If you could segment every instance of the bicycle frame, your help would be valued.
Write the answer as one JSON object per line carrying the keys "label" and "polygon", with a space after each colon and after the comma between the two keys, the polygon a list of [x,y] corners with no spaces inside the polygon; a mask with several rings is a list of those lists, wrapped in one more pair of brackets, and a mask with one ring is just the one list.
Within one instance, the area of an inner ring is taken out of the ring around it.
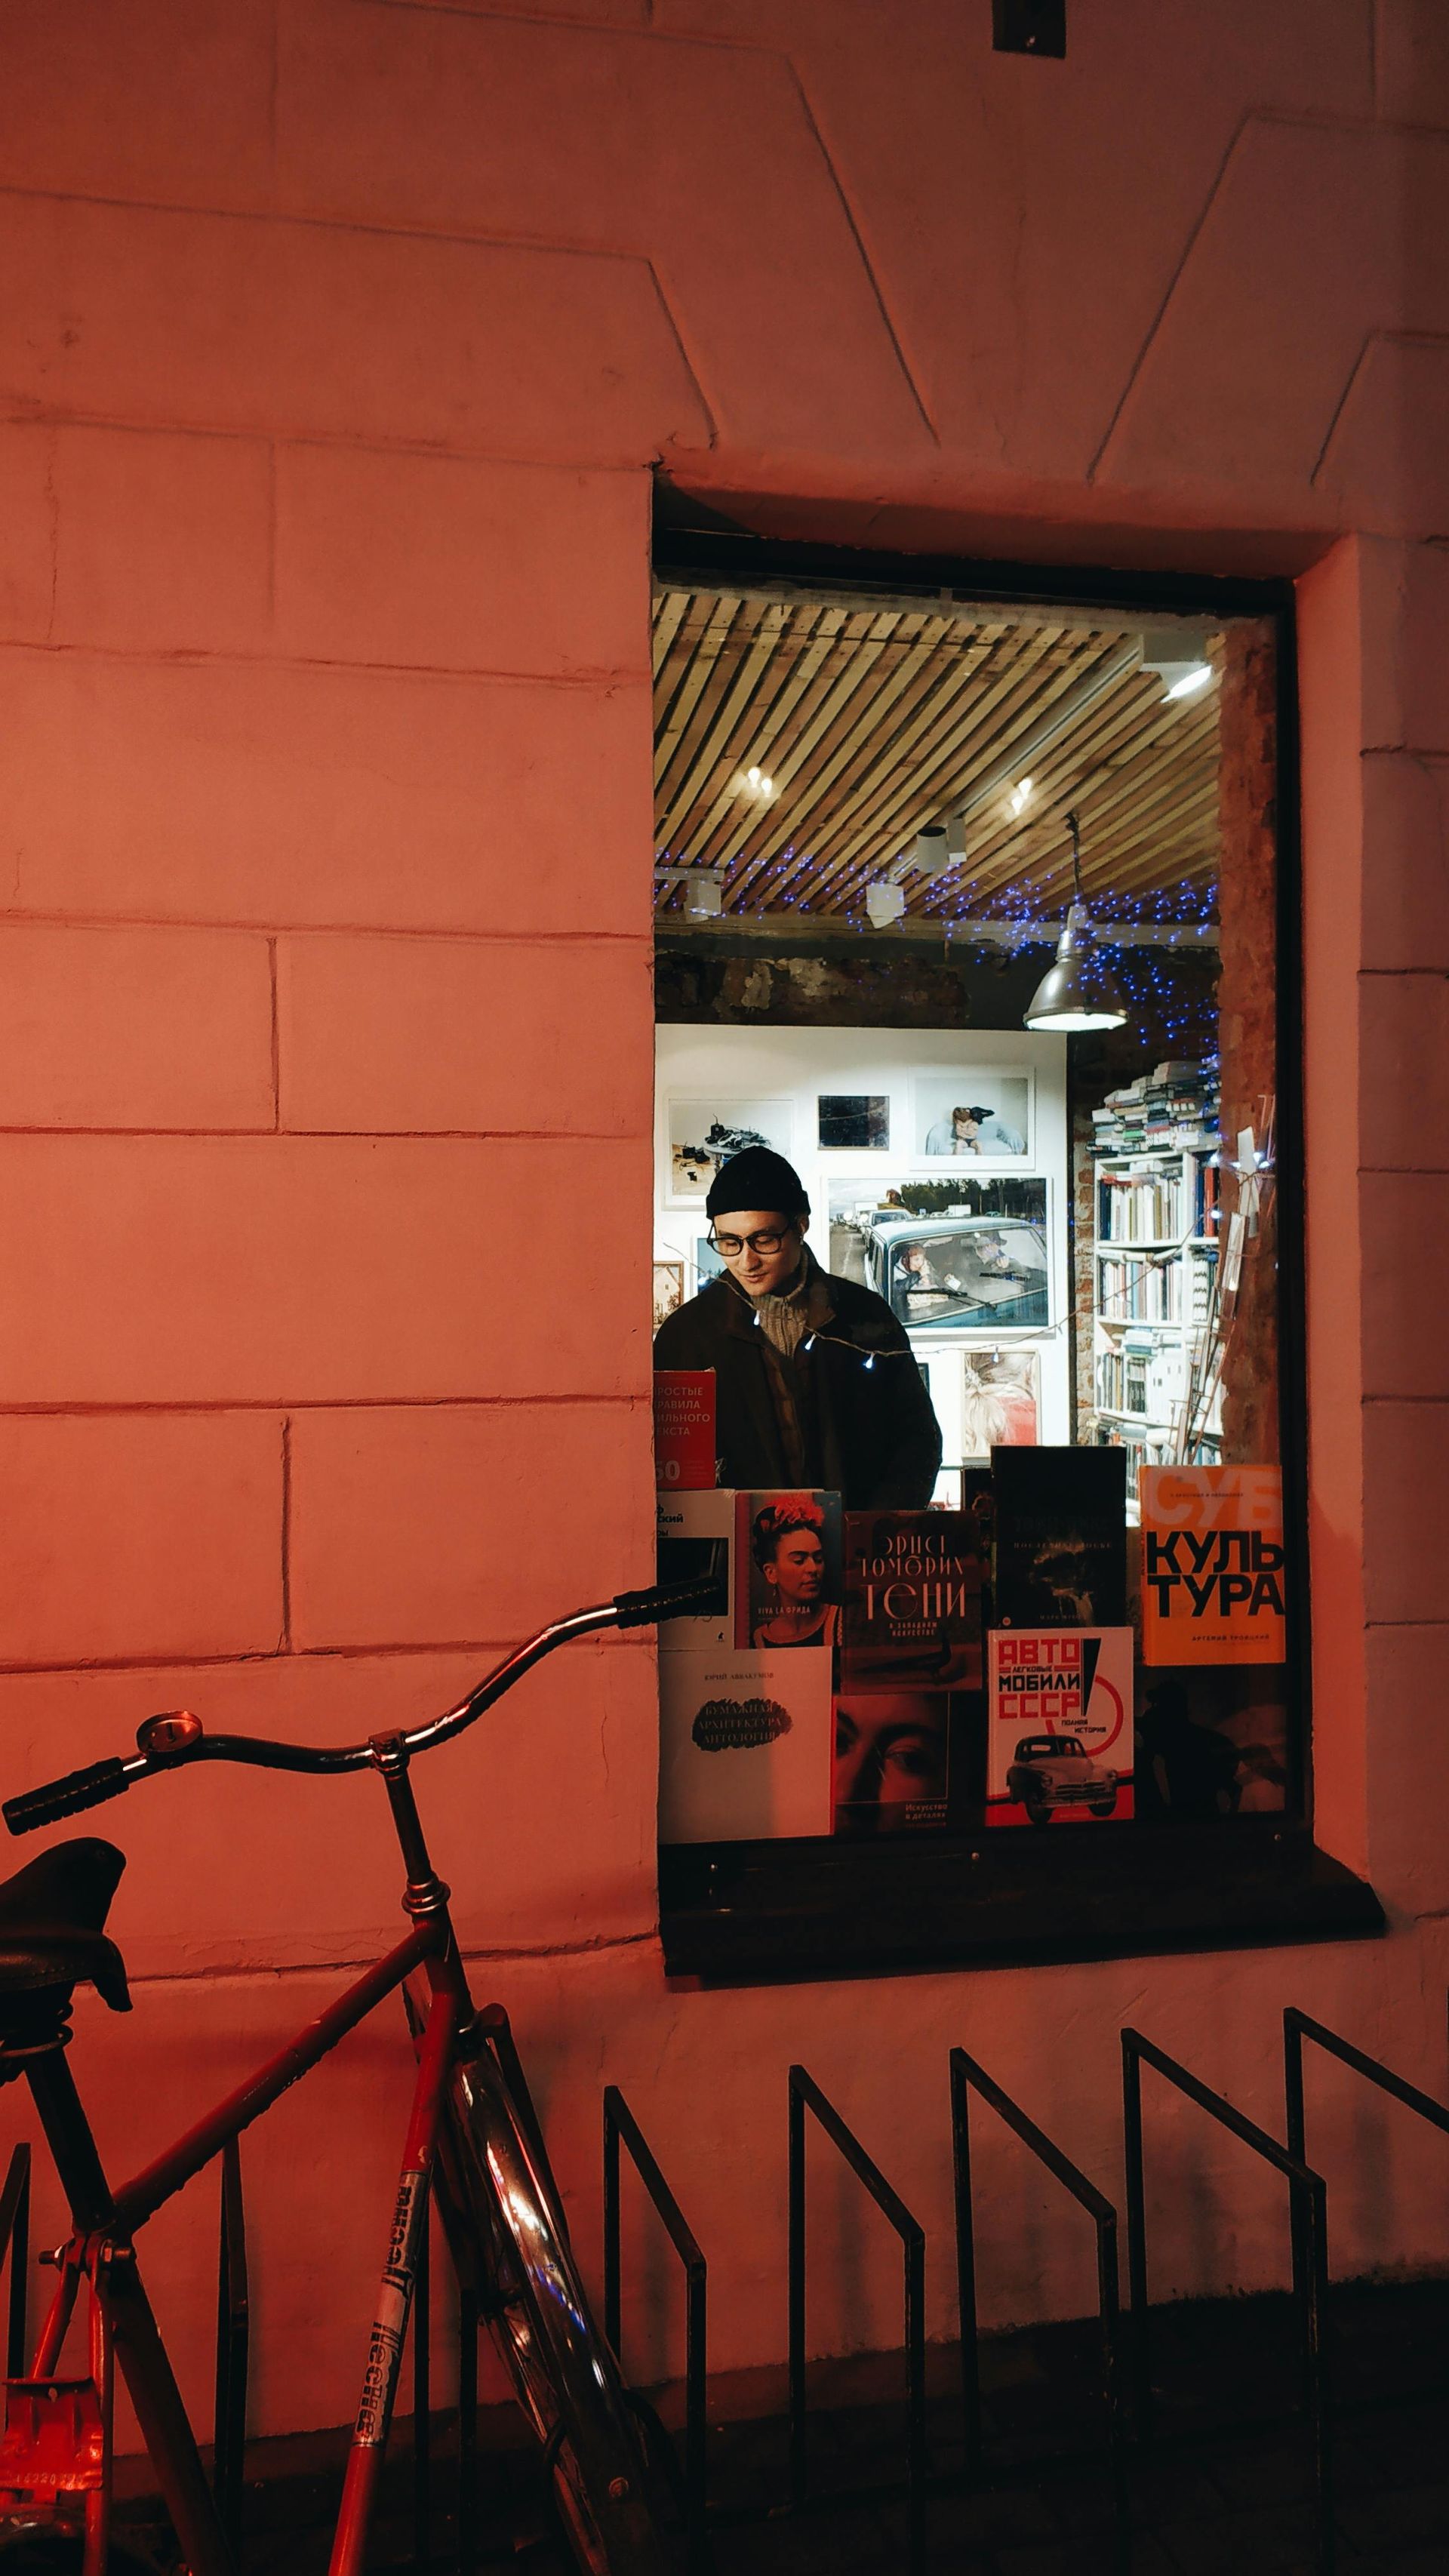
{"label": "bicycle frame", "polygon": [[6,2441],[0,2496],[56,2495],[55,2426],[48,2405],[82,2279],[89,2283],[92,2303],[92,2380],[61,2384],[74,2422],[87,2426],[89,2449],[70,2486],[85,2492],[85,2576],[103,2576],[109,2539],[111,2356],[122,2372],[191,2576],[236,2576],[233,2557],[136,2264],[134,2232],[421,1968],[431,1989],[396,2196],[348,2460],[329,2576],[359,2576],[394,2402],[448,2081],[458,2060],[484,2044],[455,1942],[445,1888],[432,1871],[398,1739],[378,1738],[373,1755],[385,1781],[409,1870],[404,1906],[416,1917],[411,1931],[267,2061],[127,2183],[110,2190],[62,2046],[34,2058],[24,2069],[71,2211],[74,2234],[57,2256],[60,2275],[24,2390],[31,2393],[30,2430]]}
{"label": "bicycle frame", "polygon": [[[716,1576],[628,1594],[555,1622],[509,1657],[457,1706],[418,1728],[381,1733],[356,1746],[307,1746],[242,1736],[210,1736],[190,1711],[149,1718],[138,1731],[138,1753],[101,1762],[3,1804],[9,1830],[23,1833],[119,1795],[141,1780],[195,1761],[226,1760],[269,1769],[329,1775],[370,1767],[384,1780],[407,1876],[402,1902],[414,1929],[285,2046],[119,2191],[110,2190],[66,2058],[70,1984],[42,1985],[35,1998],[42,2018],[11,2051],[29,2084],[71,2211],[74,2234],[57,2257],[61,2273],[28,2381],[10,2382],[0,2472],[0,2500],[85,2495],[85,2576],[104,2576],[109,2535],[111,2359],[120,2366],[191,2576],[235,2576],[234,2560],[134,2258],[134,2232],[419,1968],[432,1996],[421,2032],[412,2013],[419,2064],[329,2574],[359,2576],[392,2410],[449,2087],[498,2035],[474,2009],[448,1911],[448,1890],[433,1869],[408,1775],[412,1758],[459,1735],[555,1646],[602,1628],[640,1626],[715,1605]],[[92,2379],[60,2384],[56,2376],[82,2278],[91,2288]],[[516,2116],[527,2126],[541,2185],[558,2204],[524,2089]],[[617,2480],[609,2493],[627,2496],[629,2480]]]}

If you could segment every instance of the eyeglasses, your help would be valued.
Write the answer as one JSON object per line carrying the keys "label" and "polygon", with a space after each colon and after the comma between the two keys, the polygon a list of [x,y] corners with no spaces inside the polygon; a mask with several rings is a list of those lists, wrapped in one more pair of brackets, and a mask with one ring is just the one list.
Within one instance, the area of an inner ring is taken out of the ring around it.
{"label": "eyeglasses", "polygon": [[730,1233],[720,1233],[712,1229],[708,1240],[725,1261],[735,1260],[748,1250],[761,1257],[769,1257],[778,1252],[792,1229],[782,1231],[770,1229],[756,1231],[745,1237]]}

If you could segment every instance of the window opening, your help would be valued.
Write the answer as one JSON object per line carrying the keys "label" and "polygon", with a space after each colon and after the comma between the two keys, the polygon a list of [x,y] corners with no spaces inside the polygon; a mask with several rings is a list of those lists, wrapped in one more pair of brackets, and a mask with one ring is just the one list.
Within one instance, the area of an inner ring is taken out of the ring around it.
{"label": "window opening", "polygon": [[[876,1300],[907,1341],[942,1434],[941,1468],[892,1534],[889,1499],[851,1487],[838,1447],[799,1427],[780,1486],[813,1493],[826,1569],[799,1616],[815,1655],[728,1680],[727,1663],[789,1636],[777,1569],[756,1561],[767,1485],[684,1492],[661,1451],[665,1535],[732,1551],[733,1615],[665,1641],[665,1841],[980,1832],[996,1825],[1232,1823],[1301,1809],[1303,1770],[1281,1503],[1278,1222],[1276,620],[1218,607],[1124,607],[679,574],[655,593],[657,1086],[654,1321],[686,1313],[712,1280],[740,1295],[743,1258],[705,1205],[722,1168],[746,1150],[784,1157],[810,1199],[808,1244],[825,1273]],[[709,1758],[668,1709],[687,1654],[714,1656],[713,1729],[756,1756],[757,1798],[740,1788],[749,1764]],[[919,1632],[887,1651],[882,1577],[898,1544],[910,1566],[894,1591]],[[800,1343],[763,1372],[792,1405]],[[821,1342],[802,1354],[839,1383],[843,1353]],[[838,1748],[833,1776],[803,1749],[828,1735]]]}

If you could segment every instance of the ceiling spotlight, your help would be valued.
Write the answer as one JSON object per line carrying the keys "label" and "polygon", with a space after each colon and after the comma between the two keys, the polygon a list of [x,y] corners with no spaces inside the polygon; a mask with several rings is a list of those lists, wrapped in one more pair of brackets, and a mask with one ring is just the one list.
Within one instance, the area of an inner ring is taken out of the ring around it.
{"label": "ceiling spotlight", "polygon": [[937,823],[923,826],[918,832],[911,850],[909,864],[922,875],[934,878],[946,873],[955,862],[950,846],[950,836],[946,825]]}
{"label": "ceiling spotlight", "polygon": [[865,892],[866,909],[873,929],[885,929],[901,919],[906,910],[906,899],[902,887],[884,880],[868,883]]}
{"label": "ceiling spotlight", "polygon": [[1012,791],[1007,800],[1008,809],[1014,818],[1023,812],[1031,797],[1034,783],[1031,777],[1023,777]]}
{"label": "ceiling spotlight", "polygon": [[774,778],[758,765],[752,765],[743,773],[742,784],[743,792],[756,801],[766,803],[773,800],[776,790]]}
{"label": "ceiling spotlight", "polygon": [[1118,985],[1096,945],[1095,933],[1082,896],[1078,816],[1069,812],[1067,821],[1072,843],[1073,896],[1059,936],[1054,963],[1038,987],[1023,1018],[1026,1028],[1065,1034],[1101,1030],[1123,1025],[1129,1015]]}
{"label": "ceiling spotlight", "polygon": [[1190,667],[1166,688],[1165,695],[1170,700],[1181,700],[1195,695],[1209,683],[1213,676],[1212,665],[1201,663]]}

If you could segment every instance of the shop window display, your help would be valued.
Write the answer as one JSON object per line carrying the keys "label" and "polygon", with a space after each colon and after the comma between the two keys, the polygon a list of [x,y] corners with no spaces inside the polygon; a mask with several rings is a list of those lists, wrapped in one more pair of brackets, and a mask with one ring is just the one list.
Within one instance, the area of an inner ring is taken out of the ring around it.
{"label": "shop window display", "polygon": [[[880,1516],[842,1509],[839,1577],[806,1622],[832,1672],[827,1777],[814,1823],[732,1827],[672,1791],[660,1824],[665,1846],[789,1835],[860,1851],[875,1840],[951,1851],[986,1827],[1025,1826],[1022,1849],[1104,1832],[1123,1853],[1170,1829],[1303,1816],[1306,1756],[1299,1471],[1280,1428],[1302,1356],[1280,1342],[1279,1162],[1294,1146],[1280,1078],[1280,904],[1275,656],[1284,615],[1104,609],[873,600],[781,580],[755,592],[675,578],[661,587],[659,995],[655,1266],[683,1310],[707,1282],[749,1304],[700,1209],[732,1150],[764,1143],[798,1169],[818,1271],[877,1299],[905,1340],[942,1437],[935,1491],[887,1533]],[[1116,1009],[1087,1014],[1048,967],[1072,893],[1076,852],[1083,917]],[[856,1572],[868,1556],[895,1576],[900,1649],[861,1663]],[[791,1611],[739,1628],[745,1514],[770,1508],[757,1489],[729,1521],[735,1656],[781,1655]],[[745,740],[764,742],[777,791],[769,811],[747,810],[729,787]],[[666,1772],[676,1780],[679,1663],[661,1657]],[[757,684],[724,723],[725,700],[754,643]],[[797,1719],[752,1759],[799,1762]],[[711,878],[707,918],[695,920],[684,869]],[[1023,1025],[1050,980],[1061,1024]],[[812,1352],[791,1355],[807,1391]],[[776,622],[759,671],[766,604]]]}

